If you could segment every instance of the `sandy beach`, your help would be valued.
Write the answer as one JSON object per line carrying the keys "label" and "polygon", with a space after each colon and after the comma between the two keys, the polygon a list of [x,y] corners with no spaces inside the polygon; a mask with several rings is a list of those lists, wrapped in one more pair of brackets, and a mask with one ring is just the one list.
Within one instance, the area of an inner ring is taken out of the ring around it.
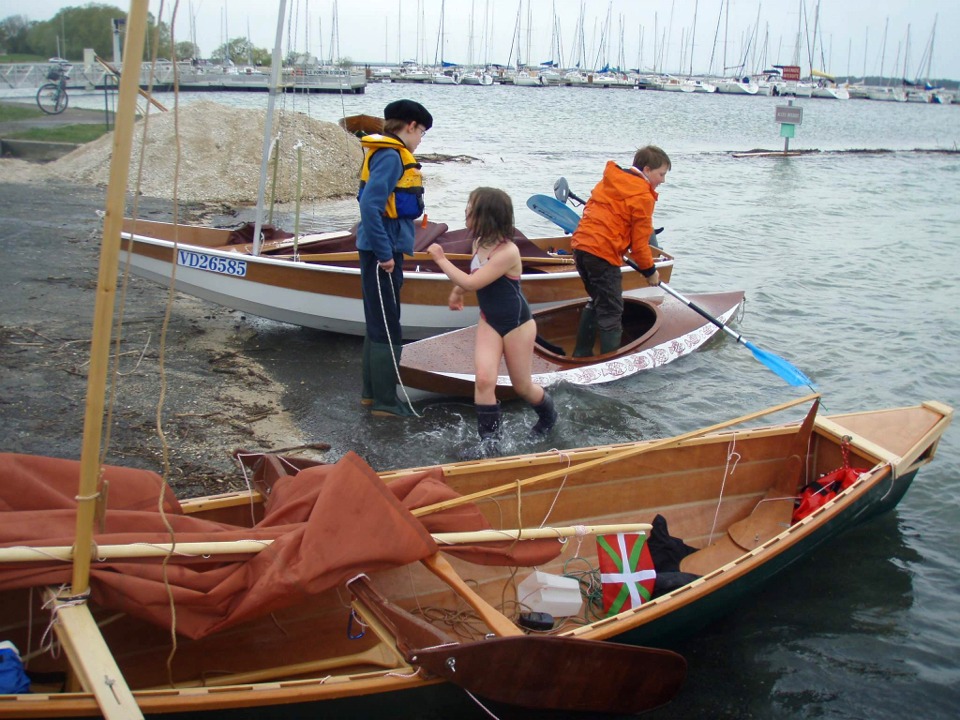
{"label": "sandy beach", "polygon": [[[164,338],[167,290],[134,276],[118,287],[117,308],[123,298],[124,318],[117,376],[117,398],[112,407],[107,462],[163,471],[165,444],[168,449],[169,480],[181,497],[224,491],[243,479],[226,449],[273,450],[320,443],[321,439],[303,438],[280,404],[283,390],[253,359],[239,350],[252,331],[242,321],[242,314],[179,295]],[[0,238],[3,319],[0,323],[0,446],[4,451],[79,458],[86,396],[87,370],[102,228],[104,189],[47,180],[42,184],[0,183],[5,231]],[[140,198],[141,210],[166,220],[170,202]],[[165,440],[158,434],[158,416]]]}

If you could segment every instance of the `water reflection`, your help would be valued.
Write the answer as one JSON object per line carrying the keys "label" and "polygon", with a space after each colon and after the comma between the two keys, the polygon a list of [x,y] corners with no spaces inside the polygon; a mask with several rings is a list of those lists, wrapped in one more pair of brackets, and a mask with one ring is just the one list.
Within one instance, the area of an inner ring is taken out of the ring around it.
{"label": "water reflection", "polygon": [[[905,663],[892,673],[888,664],[892,653],[907,661],[915,650],[900,626],[914,604],[912,565],[922,558],[905,540],[894,514],[888,514],[844,534],[773,579],[761,593],[732,610],[733,614],[675,648],[689,660],[686,688],[672,704],[647,716],[654,719],[737,718],[863,717],[863,695],[893,685],[899,693],[916,692],[917,672]],[[871,710],[870,717],[881,717]]]}

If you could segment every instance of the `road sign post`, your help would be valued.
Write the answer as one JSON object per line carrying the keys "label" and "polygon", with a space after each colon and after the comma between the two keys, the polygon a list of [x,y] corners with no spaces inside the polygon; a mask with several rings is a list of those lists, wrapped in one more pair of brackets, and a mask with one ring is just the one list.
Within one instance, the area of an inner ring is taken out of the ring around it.
{"label": "road sign post", "polygon": [[780,123],[780,134],[784,139],[784,155],[789,151],[789,139],[795,136],[795,126],[802,124],[803,109],[800,107],[794,107],[791,99],[786,106],[777,106],[775,109],[775,122]]}

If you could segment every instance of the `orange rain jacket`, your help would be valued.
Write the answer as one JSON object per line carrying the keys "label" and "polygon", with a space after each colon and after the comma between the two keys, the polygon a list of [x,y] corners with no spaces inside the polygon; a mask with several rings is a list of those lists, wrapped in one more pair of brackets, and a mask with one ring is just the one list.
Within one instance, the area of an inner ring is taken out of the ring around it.
{"label": "orange rain jacket", "polygon": [[655,266],[649,243],[653,230],[653,213],[658,193],[652,189],[648,181],[633,168],[621,168],[612,161],[607,161],[601,181],[595,187],[584,209],[582,218],[572,237],[571,246],[601,258],[618,268],[623,265],[622,255],[629,249],[633,259],[646,275],[652,275]]}

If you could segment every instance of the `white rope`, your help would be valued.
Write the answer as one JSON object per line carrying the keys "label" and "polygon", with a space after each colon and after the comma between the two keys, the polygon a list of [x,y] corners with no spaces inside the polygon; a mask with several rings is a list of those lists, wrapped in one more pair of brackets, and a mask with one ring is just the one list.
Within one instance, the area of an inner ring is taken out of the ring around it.
{"label": "white rope", "polygon": [[[741,455],[735,451],[736,433],[734,433],[729,446],[724,474],[721,486],[712,527],[709,535],[708,544],[712,544],[714,535],[718,521],[719,511],[721,506],[727,478],[733,474]],[[733,463],[731,467],[731,459],[733,459]]]}
{"label": "white rope", "polygon": [[[408,406],[413,415],[418,418],[423,418],[414,408],[401,378],[393,342],[390,333],[386,313],[381,284],[380,275],[381,269],[378,262],[376,269],[376,276],[378,292],[378,297],[380,301],[385,333],[386,333],[395,372],[395,378],[402,391]],[[394,299],[396,304],[399,306],[400,302],[399,296],[395,294]],[[394,270],[402,272],[402,268],[399,268],[395,263]],[[391,281],[391,289],[393,285]]]}
{"label": "white rope", "polygon": [[58,612],[65,607],[72,607],[85,604],[90,594],[89,587],[84,593],[66,598],[61,598],[59,594],[67,590],[66,585],[60,587],[56,595],[45,601],[42,607],[46,610],[50,610],[50,619],[40,640],[39,651],[50,651],[51,657],[57,658],[59,653],[53,634],[53,629],[58,620]]}
{"label": "white rope", "polygon": [[465,688],[463,688],[465,693],[475,702],[477,706],[481,708],[489,717],[495,720],[499,720],[498,716],[491,712],[475,695]]}
{"label": "white rope", "polygon": [[248,475],[246,465],[241,461],[240,457],[247,457],[253,454],[237,454],[236,458],[242,472],[248,495],[249,501],[248,503],[251,515],[251,524],[256,526],[255,505],[254,494],[251,479]]}
{"label": "white rope", "polygon": [[[543,528],[546,524],[550,517],[568,478],[570,474],[565,474],[561,483],[557,490],[551,503],[545,514],[543,519],[539,527]],[[572,463],[572,456],[555,448],[550,451],[552,452],[556,452],[561,460],[566,457],[568,470]]]}

